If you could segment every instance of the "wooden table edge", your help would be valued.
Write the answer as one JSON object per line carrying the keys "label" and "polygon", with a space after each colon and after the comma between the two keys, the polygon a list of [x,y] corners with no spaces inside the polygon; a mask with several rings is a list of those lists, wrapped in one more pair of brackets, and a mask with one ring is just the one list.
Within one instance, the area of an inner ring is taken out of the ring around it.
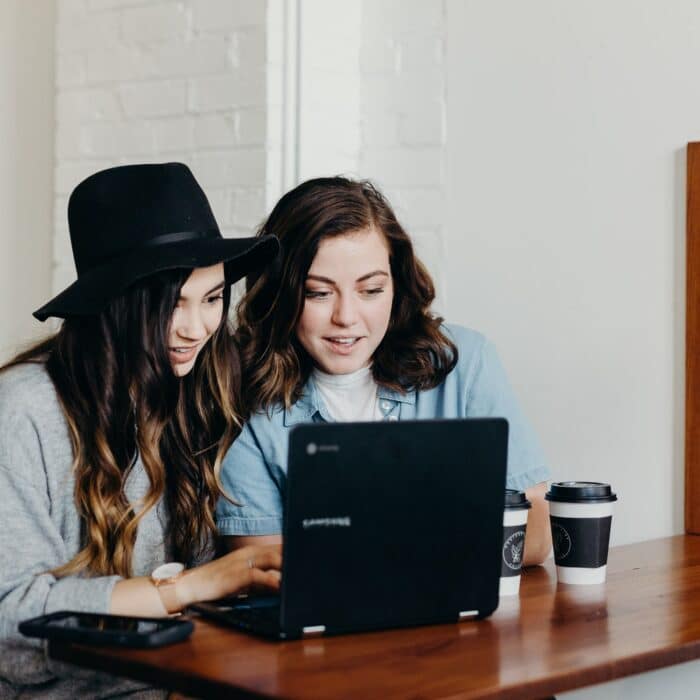
{"label": "wooden table edge", "polygon": [[[700,658],[700,639],[686,644],[615,659],[603,664],[595,664],[587,667],[512,684],[478,690],[471,689],[447,696],[450,700],[530,700],[612,681],[646,672],[668,667]],[[157,687],[188,694],[195,697],[218,698],[274,698],[285,697],[232,686],[215,679],[199,678],[195,679],[182,672],[168,671],[168,685],[163,685],[162,673],[158,669],[137,659],[125,660],[95,656],[93,647],[50,643],[49,653],[52,658],[69,663],[75,663],[76,656],[81,658],[80,666],[148,683]],[[194,620],[195,626],[201,624],[198,620]],[[295,642],[278,642],[284,644]]]}
{"label": "wooden table edge", "polygon": [[618,680],[647,672],[671,667],[684,662],[700,659],[700,640],[683,645],[671,647],[662,651],[657,650],[624,658],[619,658],[609,662],[562,673],[555,676],[551,675],[544,679],[535,679],[508,686],[504,685],[476,694],[452,694],[449,700],[461,698],[472,700],[536,700],[544,697]]}
{"label": "wooden table edge", "polygon": [[[168,670],[168,685],[163,685],[163,675],[160,669],[137,659],[123,659],[94,655],[95,649],[90,646],[49,642],[49,656],[53,659],[85,668],[104,672],[133,680],[145,682],[152,686],[169,691],[175,691],[189,695],[195,698],[226,698],[245,699],[278,698],[279,696],[256,692],[247,689],[234,687],[222,681],[206,678],[193,678],[184,672]],[[76,664],[76,657],[80,657],[80,663]],[[198,620],[194,620],[195,626],[199,625]]]}

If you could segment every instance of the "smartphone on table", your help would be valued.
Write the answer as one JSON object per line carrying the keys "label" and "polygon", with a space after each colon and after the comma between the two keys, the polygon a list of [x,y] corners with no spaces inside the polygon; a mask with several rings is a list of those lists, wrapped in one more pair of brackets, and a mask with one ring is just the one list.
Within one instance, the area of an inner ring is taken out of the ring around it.
{"label": "smartphone on table", "polygon": [[86,644],[107,645],[135,648],[149,648],[158,647],[184,640],[190,636],[194,628],[193,623],[189,620],[177,618],[156,618],[134,617],[67,611],[60,611],[26,620],[19,624],[19,631],[26,636]]}

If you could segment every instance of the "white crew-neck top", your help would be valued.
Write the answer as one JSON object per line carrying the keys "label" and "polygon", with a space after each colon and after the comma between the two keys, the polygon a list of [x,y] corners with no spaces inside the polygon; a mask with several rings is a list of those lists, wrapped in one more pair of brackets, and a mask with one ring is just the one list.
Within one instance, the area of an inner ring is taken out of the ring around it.
{"label": "white crew-neck top", "polygon": [[352,373],[334,375],[326,373],[316,368],[312,371],[312,378],[330,416],[334,420],[339,422],[383,420],[383,416],[379,408],[377,397],[377,385],[373,378],[369,365]]}

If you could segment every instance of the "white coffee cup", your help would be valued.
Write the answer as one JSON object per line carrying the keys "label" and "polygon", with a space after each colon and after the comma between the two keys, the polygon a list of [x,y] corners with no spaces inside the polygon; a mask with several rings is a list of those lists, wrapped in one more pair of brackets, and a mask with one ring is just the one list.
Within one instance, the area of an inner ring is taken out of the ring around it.
{"label": "white coffee cup", "polygon": [[507,489],[505,495],[501,573],[499,585],[499,596],[517,595],[519,590],[526,529],[528,514],[531,504],[527,499],[524,492],[515,490]]}
{"label": "white coffee cup", "polygon": [[607,483],[570,481],[553,483],[545,497],[549,501],[550,521],[558,582],[570,584],[598,584],[606,581],[608,551],[613,510],[613,505],[617,498]]}

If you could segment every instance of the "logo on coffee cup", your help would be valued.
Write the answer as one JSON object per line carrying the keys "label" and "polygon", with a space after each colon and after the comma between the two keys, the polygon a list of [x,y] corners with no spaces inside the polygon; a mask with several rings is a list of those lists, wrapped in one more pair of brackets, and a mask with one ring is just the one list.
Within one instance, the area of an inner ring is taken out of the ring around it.
{"label": "logo on coffee cup", "polygon": [[570,535],[563,526],[557,523],[552,523],[552,529],[553,549],[557,560],[562,560],[570,553],[572,544]]}
{"label": "logo on coffee cup", "polygon": [[522,558],[525,534],[525,530],[517,530],[506,539],[503,546],[502,554],[503,560],[507,567],[513,570],[520,570],[522,563]]}

